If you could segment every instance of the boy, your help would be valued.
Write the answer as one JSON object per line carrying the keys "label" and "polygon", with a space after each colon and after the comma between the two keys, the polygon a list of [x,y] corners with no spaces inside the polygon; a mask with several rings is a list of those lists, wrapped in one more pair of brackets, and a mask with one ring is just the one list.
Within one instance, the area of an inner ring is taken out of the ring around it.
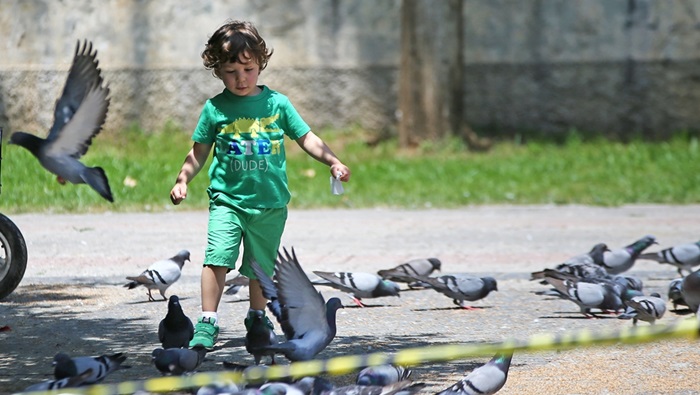
{"label": "boy", "polygon": [[[272,52],[252,24],[244,21],[232,21],[223,25],[211,36],[202,54],[204,66],[223,82],[225,89],[205,103],[192,137],[193,145],[186,157],[170,195],[173,204],[177,205],[187,197],[187,185],[197,174],[206,161],[213,147],[214,155],[209,171],[210,185],[207,190],[210,200],[207,246],[201,276],[202,314],[195,327],[195,333],[190,345],[213,349],[219,331],[217,310],[223,291],[227,272],[234,268],[242,244],[244,253],[239,272],[250,278],[250,310],[244,322],[247,329],[255,310],[265,311],[266,300],[250,266],[251,259],[255,259],[269,276],[273,275],[276,256],[287,217],[287,205],[291,197],[287,184],[284,135],[294,140],[307,154],[330,167],[331,175],[346,183],[350,177],[350,171],[321,139],[313,133],[285,96],[263,85],[257,85],[258,76],[267,64]],[[266,316],[267,325],[272,329],[272,324]]]}

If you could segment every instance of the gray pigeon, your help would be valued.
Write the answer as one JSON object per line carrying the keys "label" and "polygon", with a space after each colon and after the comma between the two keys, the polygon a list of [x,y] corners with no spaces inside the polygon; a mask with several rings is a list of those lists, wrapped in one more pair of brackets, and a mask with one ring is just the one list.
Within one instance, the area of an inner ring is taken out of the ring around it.
{"label": "gray pigeon", "polygon": [[461,380],[449,387],[439,392],[437,395],[488,395],[497,393],[506,383],[509,369],[512,358],[512,353],[498,353],[490,361],[474,370]]}
{"label": "gray pigeon", "polygon": [[152,360],[156,368],[164,375],[180,375],[193,372],[200,366],[206,354],[206,349],[202,347],[196,347],[191,349],[185,348],[167,348],[169,349],[157,348],[152,351]]}
{"label": "gray pigeon", "polygon": [[606,251],[603,255],[603,260],[602,265],[609,274],[619,274],[628,270],[632,267],[642,252],[647,248],[653,244],[658,244],[653,236],[648,235],[623,248],[613,249]]}
{"label": "gray pigeon", "polygon": [[55,175],[60,183],[87,184],[108,201],[113,202],[111,190],[104,170],[100,167],[87,167],[78,160],[87,152],[93,138],[100,132],[105,121],[109,105],[109,88],[104,86],[96,55],[91,42],[85,41],[82,45],[78,42],[71,67],[61,97],[57,100],[54,112],[54,122],[45,139],[20,131],[13,133],[8,143],[24,147],[33,154],[44,168]]}
{"label": "gray pigeon", "polygon": [[23,392],[40,391],[56,390],[57,389],[77,387],[82,385],[93,373],[93,369],[91,368],[76,376],[63,378],[63,379],[48,380],[40,383],[34,384],[26,388]]}
{"label": "gray pigeon", "polygon": [[624,307],[621,294],[622,285],[607,281],[597,282],[593,280],[588,280],[582,279],[553,270],[546,270],[545,280],[557,290],[562,298],[569,300],[575,303],[579,306],[581,313],[588,317],[597,317],[590,311],[593,309],[618,311]]}
{"label": "gray pigeon", "polygon": [[168,311],[165,317],[159,322],[158,337],[163,349],[174,348],[187,348],[194,334],[194,327],[190,318],[185,315],[179,302],[179,298],[175,295],[171,295],[168,304]]}
{"label": "gray pigeon", "polygon": [[436,258],[419,259],[414,259],[390,269],[380,270],[376,273],[384,279],[396,282],[408,283],[410,288],[418,287],[414,279],[415,276],[430,276],[435,271],[441,271],[441,261]]}
{"label": "gray pigeon", "polygon": [[111,355],[105,355],[94,357],[81,356],[72,358],[68,355],[64,353],[59,353],[55,355],[53,362],[55,379],[59,380],[61,379],[79,376],[90,369],[93,372],[82,382],[85,384],[92,384],[100,382],[109,374],[119,369],[128,368],[121,364],[128,358],[122,353],[118,353]]}
{"label": "gray pigeon", "polygon": [[219,381],[212,383],[206,385],[201,387],[197,390],[196,395],[237,395],[242,391],[233,381],[227,380],[225,381]]}
{"label": "gray pigeon", "polygon": [[696,270],[685,276],[681,284],[681,291],[683,298],[692,312],[697,315],[700,304],[700,270]]}
{"label": "gray pigeon", "polygon": [[279,344],[278,343],[277,337],[273,330],[269,328],[265,319],[264,318],[264,312],[256,309],[254,315],[253,313],[250,329],[246,332],[245,343],[245,347],[248,352],[253,355],[256,365],[259,365],[261,360],[262,356],[267,355],[271,356],[271,364],[275,364],[275,352],[268,350],[262,350],[263,347]]}
{"label": "gray pigeon", "polygon": [[224,294],[229,295],[237,295],[240,290],[245,287],[249,286],[249,278],[240,274],[239,274],[233,278],[226,281],[225,285],[229,287],[224,292]]}
{"label": "gray pigeon", "polygon": [[362,298],[374,298],[388,296],[399,296],[400,288],[395,282],[383,279],[376,274],[360,272],[333,272],[313,271],[313,273],[329,282],[316,282],[315,285],[326,285],[350,294],[357,305],[363,308]]}
{"label": "gray pigeon", "polygon": [[700,265],[700,241],[697,242],[681,244],[655,252],[645,253],[641,254],[638,259],[651,260],[664,264],[669,264],[674,266],[677,268],[679,275],[683,276],[683,270],[689,273],[692,272],[694,267]]}
{"label": "gray pigeon", "polygon": [[452,298],[454,303],[464,309],[471,310],[478,308],[466,304],[465,301],[471,302],[483,299],[492,291],[498,291],[496,280],[491,276],[480,277],[462,273],[440,276],[438,277],[414,277],[418,280],[425,283],[436,291]]}
{"label": "gray pigeon", "polygon": [[168,300],[165,296],[165,291],[175,282],[180,278],[182,269],[185,262],[190,260],[190,252],[186,250],[181,250],[178,254],[168,259],[156,261],[152,264],[138,276],[132,277],[128,276],[126,279],[132,281],[123,286],[129,289],[132,289],[141,285],[145,286],[148,290],[149,301],[155,301],[150,291],[157,289],[164,300]]}
{"label": "gray pigeon", "polygon": [[625,302],[627,308],[624,313],[619,315],[618,318],[623,319],[633,319],[633,325],[636,325],[639,320],[649,322],[653,325],[657,319],[661,319],[666,310],[666,302],[662,299],[658,293],[652,293],[648,296],[635,296]]}
{"label": "gray pigeon", "polygon": [[668,298],[673,305],[674,310],[677,310],[677,306],[680,305],[684,306],[688,306],[683,298],[682,291],[682,284],[683,278],[677,278],[672,280],[669,284],[668,294]]}
{"label": "gray pigeon", "polygon": [[[556,266],[554,269],[560,272],[570,274],[580,278],[603,278],[608,277],[608,273],[602,266],[605,252],[609,250],[605,243],[598,243],[587,253],[575,256]],[[544,279],[545,270],[531,273],[531,280]]]}
{"label": "gray pigeon", "polygon": [[334,297],[325,302],[323,296],[316,290],[299,263],[293,248],[291,256],[284,248],[285,257],[279,252],[275,270],[276,285],[264,272],[257,262],[252,261],[251,265],[261,285],[264,296],[269,300],[268,307],[280,324],[287,341],[279,344],[262,347],[263,350],[267,350],[282,354],[291,361],[304,361],[313,359],[318,353],[325,349],[335,336],[336,332],[336,312],[342,305],[340,299]]}
{"label": "gray pigeon", "polygon": [[361,385],[386,385],[399,382],[404,380],[408,380],[413,371],[410,370],[403,367],[389,364],[372,366],[362,369],[358,374],[356,380],[356,384]]}
{"label": "gray pigeon", "polygon": [[313,377],[306,377],[292,383],[282,382],[268,382],[260,386],[259,389],[261,394],[270,395],[304,395],[311,394],[316,379]]}

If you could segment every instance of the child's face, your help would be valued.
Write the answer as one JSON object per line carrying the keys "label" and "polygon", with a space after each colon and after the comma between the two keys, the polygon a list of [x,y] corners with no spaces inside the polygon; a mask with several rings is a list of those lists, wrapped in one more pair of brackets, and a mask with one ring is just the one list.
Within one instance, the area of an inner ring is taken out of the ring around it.
{"label": "child's face", "polygon": [[240,57],[238,62],[228,62],[221,65],[217,71],[217,75],[221,78],[226,88],[235,95],[240,96],[254,96],[260,93],[261,89],[257,86],[257,82],[260,71],[259,65],[253,58],[249,57],[247,51]]}

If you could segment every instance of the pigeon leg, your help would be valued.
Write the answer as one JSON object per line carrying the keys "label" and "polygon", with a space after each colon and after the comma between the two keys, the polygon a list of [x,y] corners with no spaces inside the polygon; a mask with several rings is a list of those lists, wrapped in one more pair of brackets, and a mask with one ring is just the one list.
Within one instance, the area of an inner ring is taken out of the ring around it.
{"label": "pigeon leg", "polygon": [[466,310],[477,311],[483,309],[480,307],[478,307],[466,305],[462,305],[461,308]]}
{"label": "pigeon leg", "polygon": [[163,298],[164,300],[168,300],[168,299],[164,294],[164,290],[159,290],[160,294]]}
{"label": "pigeon leg", "polygon": [[151,289],[148,289],[148,295],[149,301],[155,301],[155,300],[152,295],[151,293]]}
{"label": "pigeon leg", "polygon": [[360,307],[367,307],[362,303],[360,298],[357,298],[352,295],[347,295],[350,296],[355,304]]}
{"label": "pigeon leg", "polygon": [[57,176],[56,179],[59,184],[64,185],[66,184],[66,180],[63,178],[59,176]]}

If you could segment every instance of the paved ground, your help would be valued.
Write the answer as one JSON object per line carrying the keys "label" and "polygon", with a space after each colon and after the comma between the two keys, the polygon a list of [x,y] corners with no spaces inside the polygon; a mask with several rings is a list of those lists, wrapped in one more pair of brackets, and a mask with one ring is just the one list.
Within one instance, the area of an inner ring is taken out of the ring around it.
{"label": "paved ground", "polygon": [[[479,311],[457,310],[449,299],[431,290],[404,292],[400,297],[369,300],[370,308],[351,307],[348,297],[329,289],[321,289],[326,297],[339,295],[348,307],[339,313],[337,338],[319,357],[381,351],[394,352],[404,348],[432,344],[494,342],[511,337],[524,338],[533,334],[582,328],[604,329],[630,326],[632,322],[613,319],[584,320],[573,303],[533,295],[544,286],[527,280],[529,272],[552,266],[573,255],[581,253],[601,241],[618,248],[651,233],[661,243],[652,250],[698,239],[700,206],[647,206],[600,208],[576,206],[483,206],[452,210],[291,210],[282,245],[294,247],[305,270],[370,271],[392,267],[415,257],[438,257],[443,263],[443,271],[494,275],[500,290],[474,305],[485,307]],[[32,383],[50,378],[52,356],[60,350],[78,356],[124,351],[132,368],[114,373],[105,381],[111,383],[159,376],[150,363],[150,352],[157,346],[156,323],[165,315],[166,303],[147,301],[144,290],[123,289],[124,276],[138,273],[153,261],[172,255],[184,247],[192,252],[192,262],[185,265],[182,279],[168,291],[180,296],[186,313],[195,320],[199,311],[199,275],[206,230],[207,212],[177,211],[161,213],[61,215],[32,214],[11,216],[26,237],[29,253],[28,269],[20,287],[0,304],[0,326],[8,325],[12,331],[0,333],[0,394],[18,391]],[[675,340],[641,345],[619,345],[554,352],[516,353],[503,394],[700,394],[700,359],[695,341]],[[244,351],[242,318],[247,308],[246,291],[242,300],[225,296],[220,311],[222,327],[218,348],[207,356],[202,371],[222,370],[222,360],[251,364],[252,358]],[[425,393],[439,391],[488,359],[484,357],[415,367],[415,379],[429,383]],[[648,292],[666,293],[668,282],[677,275],[673,268],[640,260],[629,273],[643,279]],[[687,318],[670,312],[661,323]],[[352,379],[347,376],[333,379],[342,383]]]}

